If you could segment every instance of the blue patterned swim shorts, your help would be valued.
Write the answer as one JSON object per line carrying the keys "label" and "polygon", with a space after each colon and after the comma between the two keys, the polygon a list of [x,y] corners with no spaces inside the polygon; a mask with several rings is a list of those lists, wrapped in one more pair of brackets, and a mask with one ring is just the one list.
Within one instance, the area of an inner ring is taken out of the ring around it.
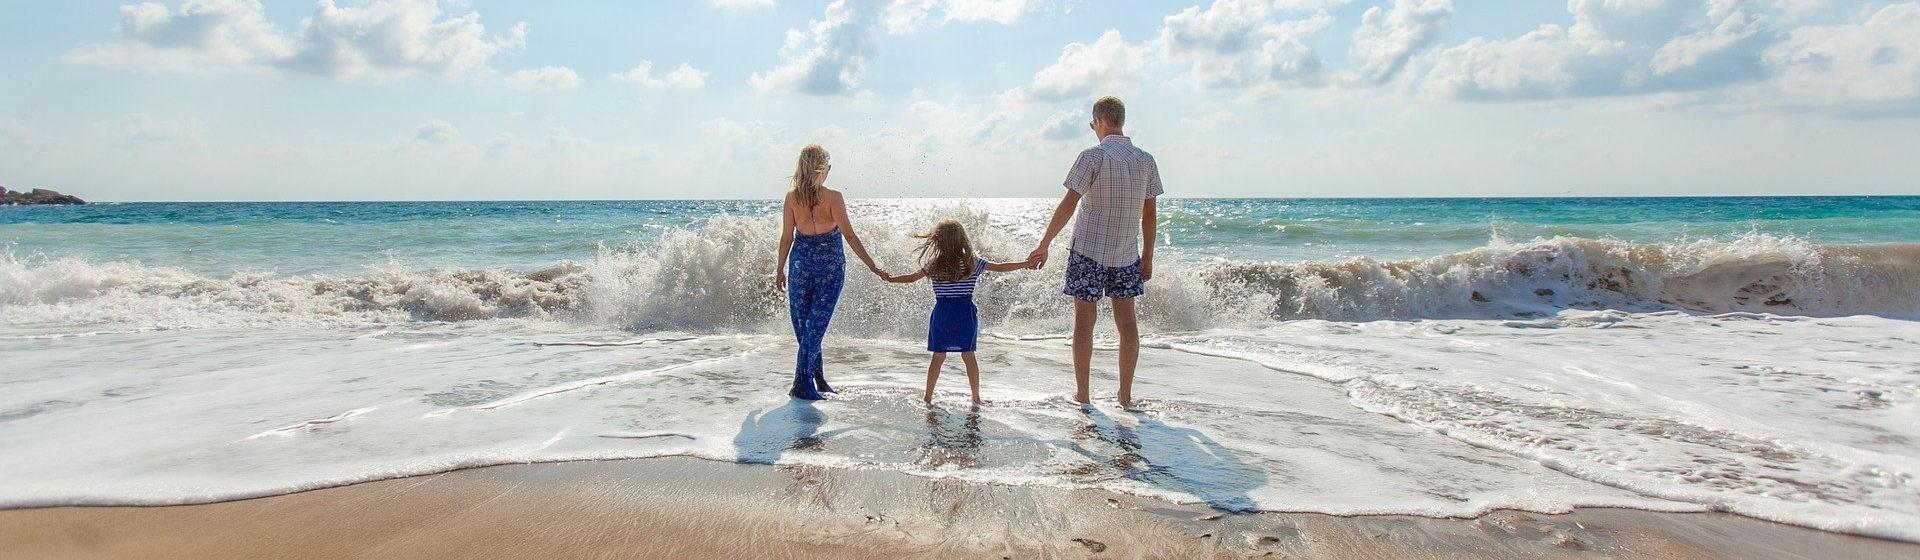
{"label": "blue patterned swim shorts", "polygon": [[1084,301],[1098,301],[1102,296],[1118,299],[1127,299],[1141,295],[1144,291],[1139,261],[1125,267],[1106,267],[1092,259],[1072,252],[1066,272],[1066,282],[1063,293]]}

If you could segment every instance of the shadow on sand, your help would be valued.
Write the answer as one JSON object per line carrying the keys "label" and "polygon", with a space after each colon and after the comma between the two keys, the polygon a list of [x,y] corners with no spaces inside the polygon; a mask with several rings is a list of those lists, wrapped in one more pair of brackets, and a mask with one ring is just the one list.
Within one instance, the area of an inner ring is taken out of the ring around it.
{"label": "shadow on sand", "polygon": [[754,410],[747,415],[734,439],[737,462],[753,464],[772,464],[790,450],[816,450],[822,447],[825,435],[818,432],[827,420],[827,415],[811,401],[791,399],[786,405],[766,411]]}
{"label": "shadow on sand", "polygon": [[1266,484],[1269,478],[1263,470],[1243,462],[1233,453],[1199,430],[1169,425],[1144,413],[1136,412],[1129,414],[1135,422],[1131,427],[1096,409],[1084,409],[1089,423],[1074,434],[1071,448],[1099,465],[1117,470],[1122,476],[1166,489],[1193,495],[1215,509],[1233,513],[1255,513],[1260,509],[1249,493]]}

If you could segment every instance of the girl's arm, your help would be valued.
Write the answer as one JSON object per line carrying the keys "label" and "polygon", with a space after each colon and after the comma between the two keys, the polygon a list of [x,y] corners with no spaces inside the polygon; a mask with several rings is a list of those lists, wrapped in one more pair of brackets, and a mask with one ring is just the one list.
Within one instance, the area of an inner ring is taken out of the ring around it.
{"label": "girl's arm", "polygon": [[1024,261],[1010,262],[988,262],[985,267],[985,271],[998,272],[1002,272],[1026,269],[1032,268],[1033,259],[1029,259]]}
{"label": "girl's arm", "polygon": [[916,271],[907,275],[895,276],[882,272],[882,278],[889,282],[900,283],[911,283],[922,279],[925,275],[924,271]]}
{"label": "girl's arm", "polygon": [[777,259],[775,284],[776,290],[784,292],[786,289],[786,274],[787,262],[793,240],[793,233],[796,223],[788,203],[792,197],[791,192],[782,205],[782,222],[780,239],[776,257]]}
{"label": "girl's arm", "polygon": [[842,229],[843,236],[854,253],[867,267],[870,271],[878,275],[883,274],[865,249],[863,244],[851,225],[850,220],[846,212],[844,196],[836,192],[832,202],[832,211],[836,214]]}

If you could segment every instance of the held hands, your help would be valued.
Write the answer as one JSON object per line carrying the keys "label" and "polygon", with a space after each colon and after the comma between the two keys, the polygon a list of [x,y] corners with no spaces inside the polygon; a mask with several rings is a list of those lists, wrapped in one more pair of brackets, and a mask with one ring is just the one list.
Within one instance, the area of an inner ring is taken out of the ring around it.
{"label": "held hands", "polygon": [[1047,247],[1043,244],[1032,251],[1029,255],[1027,261],[1032,269],[1040,269],[1044,268],[1047,258]]}

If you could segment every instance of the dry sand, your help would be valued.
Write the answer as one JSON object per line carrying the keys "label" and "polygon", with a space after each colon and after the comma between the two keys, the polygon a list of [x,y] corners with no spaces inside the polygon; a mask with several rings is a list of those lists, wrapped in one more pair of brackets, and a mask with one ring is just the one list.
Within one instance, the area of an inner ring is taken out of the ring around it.
{"label": "dry sand", "polygon": [[63,508],[0,511],[0,556],[11,559],[66,558],[852,558],[1543,558],[1920,559],[1920,546],[1816,531],[1725,514],[1658,514],[1631,510],[1589,509],[1559,516],[1504,511],[1473,519],[1433,519],[1399,516],[1339,517],[1315,514],[1224,515],[1208,508],[1096,491],[990,485],[922,478],[890,472],[730,464],[683,458],[504,466],[348,486],[268,498],[191,506]]}

